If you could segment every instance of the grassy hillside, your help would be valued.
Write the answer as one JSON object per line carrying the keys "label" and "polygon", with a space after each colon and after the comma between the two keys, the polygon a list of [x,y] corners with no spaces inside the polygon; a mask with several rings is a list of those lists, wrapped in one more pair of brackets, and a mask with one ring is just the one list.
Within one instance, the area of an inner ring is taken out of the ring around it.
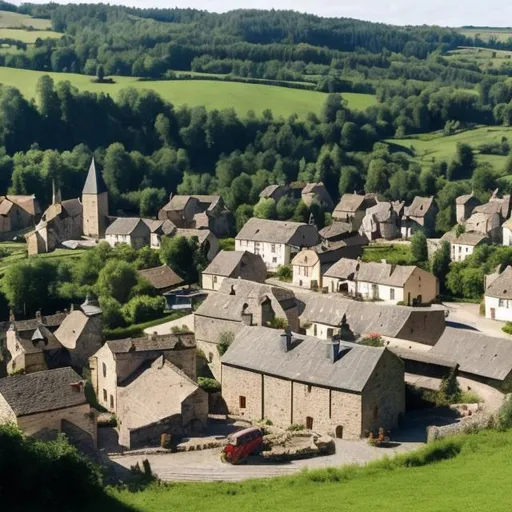
{"label": "grassy hillside", "polygon": [[459,32],[467,37],[471,37],[473,38],[477,37],[486,42],[487,42],[492,38],[498,41],[503,42],[507,42],[512,36],[512,28],[496,27],[472,27],[470,28],[462,28],[458,29],[458,33]]}
{"label": "grassy hillside", "polygon": [[48,38],[53,38],[57,39],[62,37],[62,34],[50,30],[30,31],[22,29],[4,28],[0,28],[0,39],[11,39],[21,41],[28,44],[33,44],[39,38],[43,39]]}
{"label": "grassy hillside", "polygon": [[13,28],[30,27],[37,30],[46,30],[51,28],[51,20],[47,19],[43,19],[33,18],[27,15],[6,11],[0,11],[0,27],[5,28]]}
{"label": "grassy hillside", "polygon": [[[475,149],[481,144],[500,141],[502,137],[506,137],[512,140],[512,127],[482,127],[475,129],[449,136],[445,136],[441,134],[423,134],[402,139],[391,139],[386,142],[402,146],[409,152],[413,150],[418,161],[425,166],[431,163],[433,158],[437,160],[451,160],[455,154],[457,143],[465,143],[470,145]],[[497,155],[477,155],[478,161],[486,161],[492,163],[498,171],[504,164],[506,157]]]}
{"label": "grassy hillside", "polygon": [[[215,108],[219,109],[232,107],[241,115],[245,115],[251,109],[258,113],[270,108],[275,115],[287,117],[296,112],[301,118],[310,112],[319,113],[327,96],[323,93],[265,85],[207,81],[139,81],[132,77],[114,77],[116,84],[91,84],[91,77],[77,74],[47,73],[53,77],[55,81],[68,80],[79,89],[95,92],[105,92],[115,97],[120,90],[129,86],[139,89],[153,89],[165,99],[176,105],[187,104],[191,106],[204,105],[208,108]],[[45,73],[41,72],[9,68],[0,68],[0,83],[19,88],[26,97],[31,98],[35,96],[37,79]],[[350,107],[356,109],[363,109],[376,103],[375,95],[344,93],[343,97],[347,100]]]}
{"label": "grassy hillside", "polygon": [[[500,433],[488,431],[427,446],[422,452],[399,458],[372,463],[365,467],[354,467],[306,472],[296,476],[260,481],[248,481],[243,483],[175,484],[171,486],[155,486],[142,492],[114,491],[113,495],[123,503],[140,512],[161,512],[169,510],[178,510],[199,512],[252,511],[270,510],[274,512],[304,512],[319,511],[368,512],[377,510],[381,512],[409,511],[420,512],[480,512],[484,511],[505,512],[510,511],[509,484],[512,474],[512,432]],[[439,462],[431,461],[445,459]]]}

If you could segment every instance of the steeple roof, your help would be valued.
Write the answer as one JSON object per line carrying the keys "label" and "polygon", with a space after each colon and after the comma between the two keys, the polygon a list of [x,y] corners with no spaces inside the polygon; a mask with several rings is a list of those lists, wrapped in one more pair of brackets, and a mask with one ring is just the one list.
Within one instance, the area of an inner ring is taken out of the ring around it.
{"label": "steeple roof", "polygon": [[95,161],[93,157],[90,165],[86,181],[83,189],[82,194],[100,194],[108,191],[108,190],[102,176],[101,172],[98,172],[95,165]]}

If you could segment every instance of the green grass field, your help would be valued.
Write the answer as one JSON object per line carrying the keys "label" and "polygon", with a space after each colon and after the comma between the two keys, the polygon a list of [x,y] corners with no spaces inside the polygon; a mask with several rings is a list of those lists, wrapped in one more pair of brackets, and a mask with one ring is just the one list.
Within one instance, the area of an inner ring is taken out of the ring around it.
{"label": "green grass field", "polygon": [[140,492],[113,491],[111,495],[121,502],[118,507],[109,504],[109,511],[166,512],[176,510],[187,512],[258,512],[265,510],[276,512],[330,512],[334,511],[351,512],[484,512],[509,512],[511,508],[510,483],[512,476],[512,432],[499,433],[488,431],[427,446],[423,451],[398,460],[390,459],[369,464],[365,467],[351,467],[305,472],[295,476],[264,480],[253,480],[241,483],[175,484],[164,486],[154,486]]}
{"label": "green grass field", "polygon": [[410,244],[404,243],[396,243],[392,244],[378,244],[367,247],[364,248],[362,260],[366,262],[381,262],[384,258],[389,264],[408,265],[414,263],[411,251]]}
{"label": "green grass field", "polygon": [[[220,109],[233,107],[242,117],[251,109],[260,114],[266,109],[271,109],[275,116],[289,116],[296,112],[301,118],[310,112],[319,113],[327,97],[324,93],[273,86],[227,82],[201,81],[138,81],[132,77],[114,77],[116,84],[95,84],[91,82],[91,77],[77,74],[51,73],[0,67],[0,83],[18,88],[28,98],[35,98],[37,80],[44,74],[49,74],[55,81],[68,80],[79,89],[95,92],[105,92],[116,98],[120,90],[129,86],[139,89],[152,89],[168,101],[176,105],[188,104],[189,106],[204,105],[210,109]],[[364,109],[376,103],[375,95],[344,93],[343,96],[348,102],[349,107],[355,109]]]}
{"label": "green grass field", "polygon": [[47,19],[43,19],[33,18],[27,15],[12,12],[4,11],[0,11],[0,27],[7,28],[14,28],[29,27],[33,28],[37,30],[46,30],[51,28],[51,20]]}
{"label": "green grass field", "polygon": [[512,36],[512,28],[504,27],[475,27],[471,28],[461,28],[456,30],[467,37],[471,37],[473,38],[477,36],[483,41],[488,42],[492,38],[498,41],[503,42],[507,42]]}
{"label": "green grass field", "polygon": [[[417,159],[422,165],[426,166],[430,164],[433,159],[450,161],[455,155],[457,143],[465,143],[470,145],[475,148],[484,143],[500,141],[502,137],[508,137],[512,142],[512,127],[482,127],[470,130],[449,136],[445,136],[441,134],[425,134],[409,137],[402,139],[391,139],[387,140],[388,143],[395,144],[414,151]],[[492,163],[496,170],[501,170],[507,157],[496,155],[477,155],[477,160]]]}
{"label": "green grass field", "polygon": [[39,38],[44,39],[48,38],[57,39],[62,37],[62,34],[50,30],[30,31],[22,29],[0,28],[0,39],[11,39],[23,42],[29,44],[33,44]]}

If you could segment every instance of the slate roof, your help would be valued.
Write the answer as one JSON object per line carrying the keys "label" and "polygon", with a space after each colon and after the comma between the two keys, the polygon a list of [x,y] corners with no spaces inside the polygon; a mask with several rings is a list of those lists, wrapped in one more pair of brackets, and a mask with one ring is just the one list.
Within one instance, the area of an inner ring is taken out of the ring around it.
{"label": "slate roof", "polygon": [[212,233],[209,229],[186,229],[178,228],[175,232],[175,236],[182,236],[188,238],[197,237],[200,245],[204,243],[206,240]]}
{"label": "slate roof", "polygon": [[456,198],[456,204],[461,205],[463,205],[467,203],[470,199],[474,198],[473,193],[469,194],[462,195]]}
{"label": "slate roof", "polygon": [[63,312],[64,313],[57,313],[53,315],[43,316],[41,317],[41,321],[37,318],[30,319],[24,320],[7,321],[0,323],[0,329],[5,330],[9,329],[10,326],[13,322],[17,331],[21,333],[28,331],[33,331],[41,324],[47,327],[58,327],[62,322],[66,318],[67,314]]}
{"label": "slate roof", "polygon": [[353,279],[357,268],[361,261],[346,258],[342,258],[335,263],[324,273],[324,277],[329,277],[343,279]]}
{"label": "slate roof", "polygon": [[493,297],[503,299],[512,299],[512,266],[507,266],[507,268],[489,285],[485,291],[485,296]]}
{"label": "slate roof", "polygon": [[35,216],[40,213],[40,209],[39,204],[36,199],[34,195],[6,195],[7,199],[13,203],[18,205],[18,206],[26,211],[30,214]]}
{"label": "slate roof", "polygon": [[301,316],[301,324],[312,323],[319,323],[332,326],[338,326],[345,314],[350,328],[354,334],[359,335],[376,332],[384,336],[396,338],[399,334],[413,313],[417,311],[425,312],[425,308],[414,308],[401,306],[387,305],[365,302],[358,302],[340,297],[315,294],[308,298],[303,312]]}
{"label": "slate roof", "polygon": [[102,314],[102,310],[96,297],[88,294],[85,300],[80,306],[80,308],[86,316],[94,316],[100,314]]}
{"label": "slate roof", "polygon": [[162,209],[168,211],[183,211],[187,204],[193,197],[189,195],[175,195],[171,197],[169,202],[165,205],[164,205]]}
{"label": "slate roof", "polygon": [[320,237],[324,239],[330,239],[340,237],[345,234],[348,234],[352,232],[352,227],[351,223],[340,222],[334,221],[332,224],[321,229],[319,232]]}
{"label": "slate roof", "polygon": [[328,342],[312,337],[292,334],[292,349],[286,352],[281,347],[281,331],[264,327],[246,327],[237,336],[220,361],[225,364],[296,381],[313,384],[330,388],[355,392],[362,392],[378,364],[386,349],[364,346],[342,341],[340,345],[341,356],[332,364],[327,356]]}
{"label": "slate roof", "polygon": [[428,353],[452,359],[458,363],[460,371],[491,379],[502,381],[512,372],[512,341],[507,339],[488,336],[480,332],[467,329],[458,329],[451,327],[447,327],[435,346]]}
{"label": "slate roof", "polygon": [[8,215],[14,205],[15,204],[5,198],[0,202],[0,215]]}
{"label": "slate roof", "polygon": [[97,171],[94,157],[93,157],[89,168],[88,173],[82,193],[85,194],[100,194],[108,191],[107,187],[105,183],[101,172]]}
{"label": "slate roof", "polygon": [[[481,233],[473,232],[465,232],[467,233],[462,233],[459,237],[453,238],[450,242],[454,244],[467,245],[472,246],[476,246],[484,241],[488,240],[487,236]],[[447,240],[444,237],[442,238]]]}
{"label": "slate roof", "polygon": [[151,232],[159,234],[170,235],[174,233],[177,229],[174,223],[168,219],[164,220],[156,220],[151,223],[150,228]]}
{"label": "slate roof", "polygon": [[381,222],[385,222],[390,220],[395,212],[395,210],[390,202],[384,202],[378,202],[375,206],[371,207],[366,210],[366,215],[373,215],[376,221]]}
{"label": "slate roof", "polygon": [[281,188],[285,188],[285,186],[281,185],[269,185],[262,190],[259,195],[260,198],[270,198],[275,192]]}
{"label": "slate roof", "polygon": [[59,327],[55,332],[55,336],[60,343],[66,348],[71,350],[76,348],[77,341],[88,323],[89,317],[84,313],[82,311],[74,310],[65,318]]}
{"label": "slate roof", "polygon": [[215,257],[205,270],[202,273],[228,277],[231,277],[240,263],[246,251],[229,251],[221,250]]}
{"label": "slate roof", "polygon": [[390,350],[402,359],[407,360],[424,363],[447,367],[448,368],[457,368],[457,363],[453,360],[446,357],[433,354],[429,351],[422,351],[416,350],[397,347],[389,347]]}
{"label": "slate roof", "polygon": [[317,254],[316,254],[314,250],[303,250],[298,253],[293,259],[291,263],[293,265],[306,266],[310,267],[314,266],[319,262],[319,258]]}
{"label": "slate roof", "polygon": [[160,265],[162,266],[137,271],[139,275],[147,280],[156,290],[164,289],[179,285],[184,283],[183,279],[179,276],[167,265]]}
{"label": "slate roof", "polygon": [[198,200],[201,205],[201,207],[205,208],[206,206],[207,210],[211,210],[215,208],[221,199],[221,195],[192,195],[191,197]]}
{"label": "slate roof", "polygon": [[416,196],[410,206],[406,207],[404,211],[404,215],[411,217],[424,217],[428,212],[433,204],[433,197],[427,198]]}
{"label": "slate roof", "polygon": [[356,194],[344,194],[341,198],[334,211],[347,212],[355,212],[361,208],[362,208],[363,204],[365,200],[365,196]]}
{"label": "slate roof", "polygon": [[0,379],[0,393],[17,416],[23,416],[81,405],[87,403],[84,392],[73,389],[71,385],[83,380],[71,367],[37,372],[25,375],[11,376]]}
{"label": "slate roof", "polygon": [[254,217],[248,220],[236,237],[237,240],[249,240],[259,242],[282,243],[297,246],[312,246],[316,244],[318,239],[317,227],[303,223],[262,219]]}
{"label": "slate roof", "polygon": [[155,335],[153,334],[138,338],[130,338],[118,340],[112,340],[105,342],[113,354],[118,354],[134,352],[140,352],[164,350],[171,350],[179,348],[190,348],[195,347],[195,338],[193,333],[181,333],[177,334],[173,334]]}
{"label": "slate roof", "polygon": [[74,199],[66,200],[61,202],[62,211],[70,217],[74,217],[83,214],[83,206],[81,202],[78,198]]}
{"label": "slate roof", "polygon": [[130,235],[137,229],[140,224],[142,224],[148,228],[148,231],[150,228],[147,223],[144,222],[143,219],[136,217],[132,218],[126,217],[119,217],[111,224],[107,227],[106,231],[106,235]]}

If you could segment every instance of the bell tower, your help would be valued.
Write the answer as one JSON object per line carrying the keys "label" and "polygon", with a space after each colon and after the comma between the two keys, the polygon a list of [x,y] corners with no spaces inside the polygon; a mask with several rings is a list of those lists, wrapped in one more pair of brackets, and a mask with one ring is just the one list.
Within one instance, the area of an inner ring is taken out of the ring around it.
{"label": "bell tower", "polygon": [[108,190],[101,174],[96,168],[94,157],[93,156],[82,193],[83,217],[83,234],[88,237],[99,239],[104,237],[106,226],[106,218],[109,212],[108,201]]}

